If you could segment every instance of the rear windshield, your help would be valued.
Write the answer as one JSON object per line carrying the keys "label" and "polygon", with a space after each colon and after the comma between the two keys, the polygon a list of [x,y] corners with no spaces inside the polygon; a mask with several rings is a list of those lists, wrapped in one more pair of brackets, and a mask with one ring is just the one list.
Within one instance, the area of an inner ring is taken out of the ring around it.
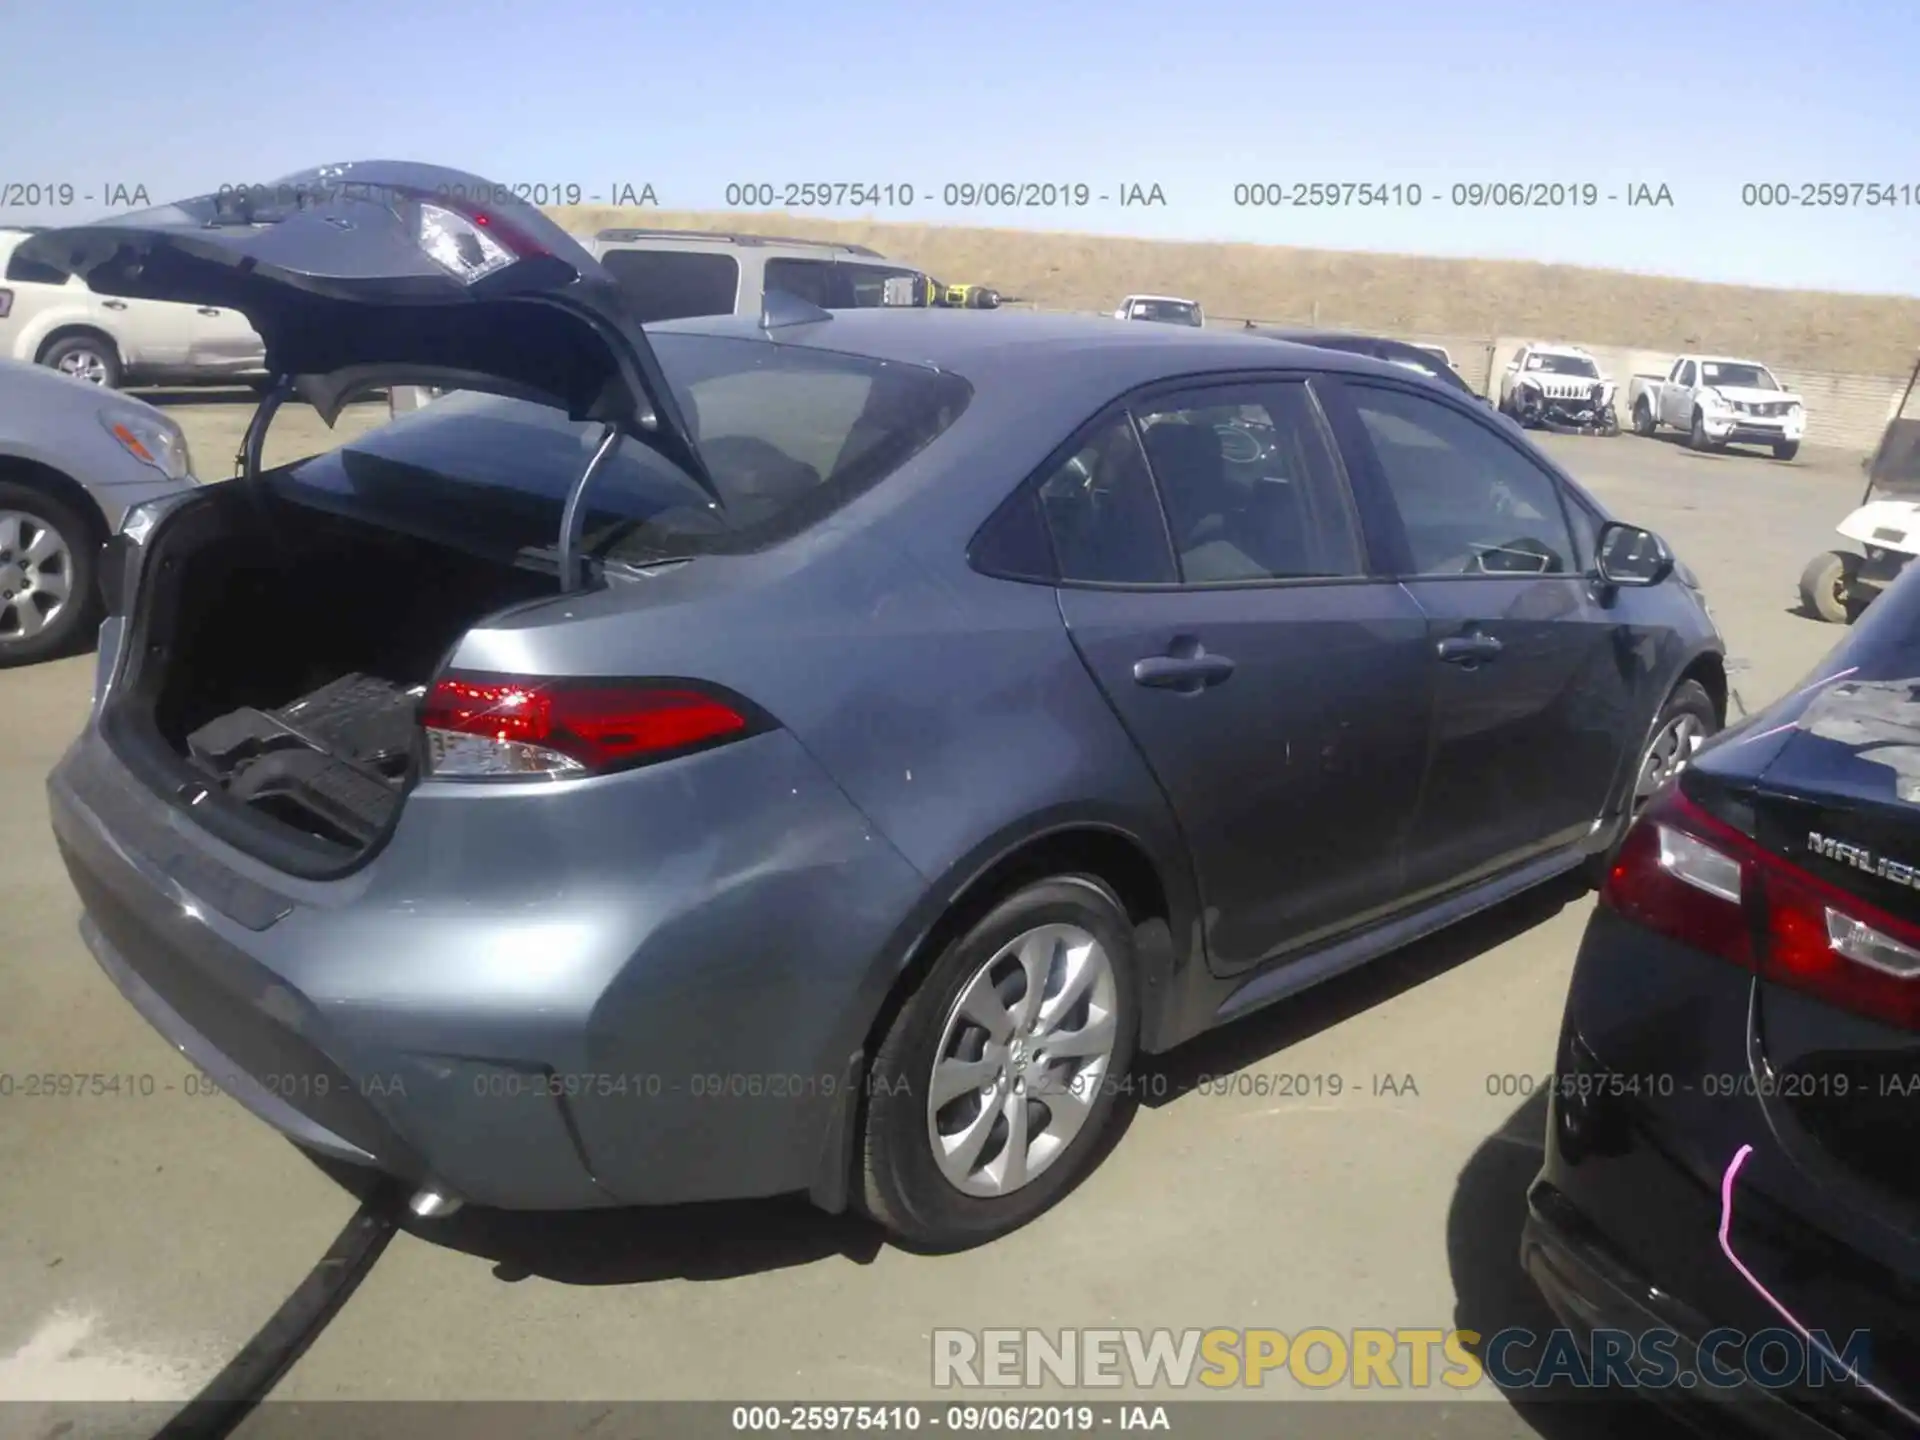
{"label": "rear windshield", "polygon": [[1702,362],[1701,367],[1702,382],[1709,385],[1772,390],[1780,389],[1777,383],[1764,367],[1752,364],[1736,363]]}
{"label": "rear windshield", "polygon": [[[646,445],[625,438],[589,486],[583,532],[587,553],[630,564],[756,549],[800,532],[888,476],[947,429],[970,402],[971,386],[957,375],[922,366],[744,338],[656,333],[651,341],[692,429],[723,503],[716,506],[699,484]],[[476,394],[453,394],[331,451],[277,471],[268,478],[283,494],[491,554],[554,548],[565,498],[593,453],[600,430],[539,405]]]}
{"label": "rear windshield", "polygon": [[1137,300],[1132,303],[1129,314],[1131,319],[1199,326],[1202,322],[1196,306],[1177,302]]}

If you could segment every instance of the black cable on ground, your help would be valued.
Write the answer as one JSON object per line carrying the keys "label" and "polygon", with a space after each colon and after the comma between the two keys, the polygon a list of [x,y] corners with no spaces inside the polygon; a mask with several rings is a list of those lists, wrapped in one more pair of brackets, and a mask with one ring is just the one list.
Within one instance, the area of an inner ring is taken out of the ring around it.
{"label": "black cable on ground", "polygon": [[397,1229],[404,1197],[394,1188],[384,1186],[367,1198],[308,1275],[230,1362],[154,1436],[154,1440],[224,1440],[272,1390],[312,1344],[368,1274]]}

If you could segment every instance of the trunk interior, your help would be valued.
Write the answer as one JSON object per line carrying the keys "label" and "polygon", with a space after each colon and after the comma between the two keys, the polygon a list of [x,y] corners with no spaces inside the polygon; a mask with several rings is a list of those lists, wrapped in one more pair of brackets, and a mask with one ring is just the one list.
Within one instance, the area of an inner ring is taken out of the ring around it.
{"label": "trunk interior", "polygon": [[204,788],[222,800],[205,817],[225,838],[297,873],[322,873],[351,865],[385,837],[416,774],[420,755],[417,703],[453,644],[479,621],[510,606],[558,594],[557,577],[288,502],[260,483],[219,485],[165,525],[143,570],[137,646],[106,719],[110,738],[125,739],[166,793]]}

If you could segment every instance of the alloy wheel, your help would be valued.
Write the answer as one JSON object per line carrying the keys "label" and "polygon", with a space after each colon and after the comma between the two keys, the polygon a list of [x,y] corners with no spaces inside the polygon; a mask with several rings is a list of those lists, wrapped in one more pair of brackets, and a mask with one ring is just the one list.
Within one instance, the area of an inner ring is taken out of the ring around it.
{"label": "alloy wheel", "polygon": [[42,633],[72,600],[73,557],[63,536],[44,521],[23,511],[0,510],[0,643],[30,640]]}
{"label": "alloy wheel", "polygon": [[1685,769],[1708,734],[1707,727],[1698,715],[1683,711],[1669,719],[1654,736],[1644,755],[1635,787],[1634,803],[1636,811],[1665,783]]}
{"label": "alloy wheel", "polygon": [[1020,1190],[1055,1163],[1079,1134],[1102,1092],[1115,1048],[1118,986],[1112,960],[1099,940],[1077,925],[1055,923],[1032,928],[1005,945],[968,980],[946,1018],[930,1076],[927,1109],[928,1137],[938,1169],[949,1183],[969,1196],[992,1198]]}
{"label": "alloy wheel", "polygon": [[55,367],[63,374],[100,386],[106,386],[108,368],[105,358],[92,350],[76,349],[61,355]]}

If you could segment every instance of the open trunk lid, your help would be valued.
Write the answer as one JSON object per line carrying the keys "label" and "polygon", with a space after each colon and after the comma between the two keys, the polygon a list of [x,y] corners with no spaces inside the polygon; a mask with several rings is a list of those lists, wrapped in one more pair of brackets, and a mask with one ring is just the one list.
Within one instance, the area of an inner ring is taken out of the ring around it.
{"label": "open trunk lid", "polygon": [[410,162],[374,161],[316,167],[263,186],[239,187],[97,222],[42,231],[19,244],[9,259],[9,274],[22,267],[82,276],[96,294],[226,307],[243,313],[265,341],[268,369],[330,417],[351,396],[382,384],[433,385],[498,393],[551,405],[577,420],[598,421],[651,444],[701,483],[708,480],[689,426],[619,285],[576,240],[507,189],[461,171]]}

